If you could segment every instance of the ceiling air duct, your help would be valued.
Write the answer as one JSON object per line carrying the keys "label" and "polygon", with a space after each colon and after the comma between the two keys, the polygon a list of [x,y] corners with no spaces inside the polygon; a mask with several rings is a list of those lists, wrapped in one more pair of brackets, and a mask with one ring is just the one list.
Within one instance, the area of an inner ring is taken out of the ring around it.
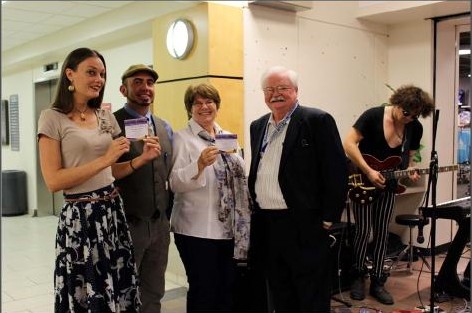
{"label": "ceiling air duct", "polygon": [[254,5],[258,5],[272,8],[282,10],[295,12],[311,10],[313,6],[313,1],[274,1],[260,0],[256,0],[254,1],[248,1],[249,4]]}

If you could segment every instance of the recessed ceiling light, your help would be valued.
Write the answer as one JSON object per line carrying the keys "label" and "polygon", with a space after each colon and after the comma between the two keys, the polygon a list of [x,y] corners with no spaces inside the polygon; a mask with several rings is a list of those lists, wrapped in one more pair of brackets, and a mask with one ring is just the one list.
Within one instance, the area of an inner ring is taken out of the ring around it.
{"label": "recessed ceiling light", "polygon": [[460,49],[459,51],[459,55],[469,55],[471,54],[471,50],[469,49]]}

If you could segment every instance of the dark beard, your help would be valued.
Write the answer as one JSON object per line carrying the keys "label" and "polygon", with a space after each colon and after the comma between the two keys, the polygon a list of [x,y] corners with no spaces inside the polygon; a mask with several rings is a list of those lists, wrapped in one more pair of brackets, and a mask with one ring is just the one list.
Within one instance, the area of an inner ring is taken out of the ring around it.
{"label": "dark beard", "polygon": [[149,107],[151,104],[151,102],[149,103],[135,102],[136,104],[142,107]]}

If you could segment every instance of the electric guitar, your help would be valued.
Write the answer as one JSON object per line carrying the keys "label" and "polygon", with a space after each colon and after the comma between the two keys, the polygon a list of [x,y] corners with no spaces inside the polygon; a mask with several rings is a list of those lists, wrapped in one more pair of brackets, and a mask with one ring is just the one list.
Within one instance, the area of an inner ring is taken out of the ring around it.
{"label": "electric guitar", "polygon": [[[348,195],[352,202],[362,204],[369,204],[375,201],[383,190],[375,187],[370,181],[365,174],[356,169],[358,173],[354,173],[349,176],[348,184],[350,188]],[[424,174],[429,174],[430,168],[399,170],[395,170],[400,164],[402,160],[400,156],[391,156],[382,161],[368,154],[363,154],[363,158],[369,166],[383,175],[387,181],[389,180],[401,178],[415,173]],[[458,170],[458,165],[442,166],[438,168],[438,172],[445,172]],[[407,188],[403,185],[397,182],[396,186],[395,193],[399,194],[403,193]]]}

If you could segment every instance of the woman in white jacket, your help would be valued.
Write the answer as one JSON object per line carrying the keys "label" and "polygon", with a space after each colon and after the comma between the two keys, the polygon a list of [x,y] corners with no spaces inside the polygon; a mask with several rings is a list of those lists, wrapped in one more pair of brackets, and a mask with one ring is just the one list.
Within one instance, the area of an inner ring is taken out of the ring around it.
{"label": "woman in white jacket", "polygon": [[216,135],[228,134],[215,121],[220,104],[220,97],[216,88],[209,84],[200,84],[196,86],[189,86],[185,94],[185,106],[190,119],[187,127],[175,133],[173,138],[174,164],[170,179],[171,188],[175,194],[173,209],[171,217],[171,230],[174,234],[175,242],[186,271],[189,287],[187,298],[187,312],[229,312],[232,307],[232,288],[234,273],[234,259],[246,259],[249,242],[250,204],[243,159],[236,153],[221,152],[215,145]]}

